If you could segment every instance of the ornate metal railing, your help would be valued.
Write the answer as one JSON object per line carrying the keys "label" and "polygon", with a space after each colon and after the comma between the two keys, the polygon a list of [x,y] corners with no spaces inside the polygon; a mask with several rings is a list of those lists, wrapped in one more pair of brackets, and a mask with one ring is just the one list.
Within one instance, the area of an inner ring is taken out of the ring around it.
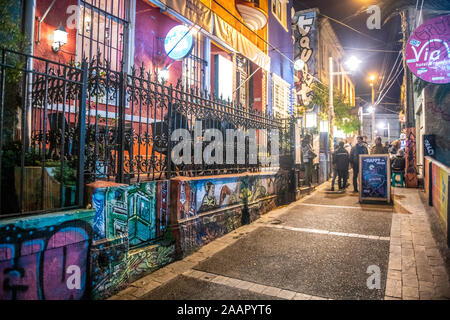
{"label": "ornate metal railing", "polygon": [[[144,67],[132,68],[130,73],[112,71],[106,63],[98,57],[89,65],[88,86],[87,92],[89,108],[87,115],[86,157],[87,161],[85,171],[90,180],[105,179],[128,183],[135,181],[165,179],[175,175],[187,175],[191,176],[256,171],[261,169],[261,164],[250,164],[247,158],[246,164],[218,164],[210,165],[202,164],[181,165],[175,166],[170,159],[174,143],[170,141],[171,133],[177,129],[187,129],[193,137],[195,121],[202,121],[202,132],[207,129],[218,129],[225,135],[226,129],[270,129],[281,128],[281,121],[256,110],[249,110],[238,104],[222,100],[206,92],[191,88],[187,89],[181,85],[181,79],[174,85],[160,81],[158,74],[146,71]],[[204,142],[202,150],[207,146]]]}
{"label": "ornate metal railing", "polygon": [[[95,180],[107,180],[125,183],[165,179],[180,175],[193,176],[236,173],[249,171],[256,172],[269,164],[252,163],[248,153],[250,140],[246,139],[247,150],[244,163],[235,162],[231,164],[226,162],[226,149],[224,140],[222,164],[191,163],[175,165],[171,158],[175,142],[171,142],[171,134],[178,129],[186,129],[192,138],[191,147],[194,155],[194,139],[195,123],[201,123],[201,154],[209,144],[204,139],[203,133],[208,129],[218,129],[225,139],[227,129],[255,130],[285,129],[285,122],[256,110],[250,110],[245,107],[196,89],[182,87],[180,79],[176,85],[165,83],[157,74],[146,71],[144,67],[132,68],[131,72],[115,71],[100,55],[90,62],[63,64],[6,50],[1,50],[1,76],[0,99],[1,103],[0,136],[0,163],[2,215],[7,213],[47,211],[84,206],[84,185]],[[270,149],[266,141],[258,136],[257,145]],[[233,143],[235,160],[237,158],[237,139]],[[10,88],[17,88],[11,97]],[[15,198],[9,197],[14,192]]]}
{"label": "ornate metal railing", "polygon": [[3,49],[0,52],[1,57],[0,70],[1,83],[0,88],[0,185],[1,205],[0,212],[3,217],[15,213],[46,212],[63,208],[76,208],[83,204],[84,176],[79,168],[83,168],[84,160],[84,142],[85,117],[87,62],[77,67],[72,64],[67,65]]}

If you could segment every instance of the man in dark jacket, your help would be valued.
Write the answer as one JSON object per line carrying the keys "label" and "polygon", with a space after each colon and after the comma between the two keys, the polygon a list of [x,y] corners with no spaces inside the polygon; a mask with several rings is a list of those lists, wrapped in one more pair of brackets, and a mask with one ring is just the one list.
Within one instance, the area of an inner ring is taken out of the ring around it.
{"label": "man in dark jacket", "polygon": [[350,156],[350,160],[353,170],[353,180],[354,192],[358,192],[358,184],[357,186],[359,171],[359,156],[362,154],[368,154],[368,150],[363,141],[363,137],[359,136],[357,138],[357,144],[352,148]]}
{"label": "man in dark jacket", "polygon": [[337,171],[338,177],[338,182],[339,190],[343,190],[346,188],[348,176],[349,160],[349,155],[347,151],[345,150],[344,145],[345,145],[343,141],[340,141],[339,144],[338,148],[333,154],[333,164],[334,164]]}

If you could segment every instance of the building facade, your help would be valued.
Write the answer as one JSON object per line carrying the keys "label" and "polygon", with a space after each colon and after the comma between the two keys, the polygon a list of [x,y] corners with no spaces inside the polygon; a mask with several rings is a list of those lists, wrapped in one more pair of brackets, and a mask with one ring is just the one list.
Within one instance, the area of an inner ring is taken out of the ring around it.
{"label": "building facade", "polygon": [[[329,87],[331,76],[333,80],[333,87],[335,92],[340,92],[351,106],[355,106],[355,88],[348,74],[334,75],[330,76],[330,56],[333,61],[333,72],[345,72],[344,66],[345,53],[328,19],[321,17],[318,8],[293,12],[292,26],[294,38],[294,61],[302,60],[299,70],[294,70],[295,101],[294,112],[301,109],[306,112],[301,118],[303,129],[313,135],[313,147],[318,157],[313,161],[320,166],[320,176],[319,181],[326,181],[330,173],[330,151],[332,147],[328,138],[329,124],[319,118],[320,107],[311,103],[314,85],[319,82]],[[345,138],[344,134],[334,127],[335,137]]]}
{"label": "building facade", "polygon": [[372,137],[372,118],[371,114],[364,114],[362,118],[363,118],[362,128],[362,135],[367,137],[367,141],[372,145],[375,137],[380,136],[383,143],[388,142],[392,143],[392,142],[401,138],[401,133],[402,127],[397,114],[388,113],[384,114],[380,113],[375,113],[375,135],[376,136]]}
{"label": "building facade", "polygon": [[[280,169],[279,163],[250,163],[250,138],[232,140],[235,147],[249,146],[247,156],[240,164],[241,153],[235,152],[231,163],[205,162],[223,153],[215,149],[206,160],[204,151],[213,144],[206,141],[206,129],[223,134],[226,129],[282,129],[282,122],[271,115],[288,116],[290,108],[289,92],[292,86],[292,62],[288,53],[275,54],[269,49],[281,45],[287,52],[292,41],[289,16],[291,1],[122,0],[27,0],[22,21],[30,41],[31,57],[15,51],[4,55],[25,58],[27,63],[20,80],[23,91],[18,109],[27,111],[18,114],[20,126],[13,141],[0,140],[0,148],[17,157],[1,166],[0,237],[0,282],[10,284],[0,287],[0,300],[81,299],[104,299],[163,266],[190,254],[209,242],[253,221],[278,205],[291,201],[289,171]],[[178,141],[171,140],[176,128],[195,137],[182,136],[180,140],[190,144],[177,155],[187,162],[193,158],[188,155],[194,145],[200,145],[201,164],[176,163],[171,157]],[[256,136],[251,146],[265,156],[269,154],[266,141]],[[81,275],[78,286],[68,285],[76,274]],[[275,24],[272,32],[273,46],[268,42],[271,23]],[[272,83],[275,76],[278,88],[272,94]],[[12,68],[7,62],[1,68]],[[23,290],[16,290],[18,282]]]}
{"label": "building facade", "polygon": [[269,16],[268,21],[268,37],[270,45],[269,50],[269,55],[271,59],[271,70],[268,81],[269,88],[268,93],[269,108],[276,114],[286,117],[293,113],[293,97],[292,93],[293,87],[293,75],[294,77],[293,63],[294,57],[293,50],[291,21],[292,1],[280,0],[270,0]]}
{"label": "building facade", "polygon": [[[35,24],[31,35],[34,55],[57,61],[66,62],[73,60],[80,63],[84,57],[91,61],[99,54],[110,63],[114,71],[124,68],[130,72],[132,67],[143,67],[146,71],[162,73],[168,82],[175,85],[179,79],[184,86],[205,90],[218,97],[239,103],[243,106],[265,112],[268,108],[286,116],[292,108],[291,101],[291,92],[293,84],[293,66],[291,16],[292,1],[280,0],[237,1],[175,0],[65,0],[55,2],[51,0],[29,1],[28,10],[34,12],[33,18],[40,22]],[[194,39],[192,51],[182,59],[170,59],[164,49],[164,43],[167,33],[177,25],[187,25]],[[52,49],[54,32],[61,27],[67,32],[66,42],[57,53]]]}

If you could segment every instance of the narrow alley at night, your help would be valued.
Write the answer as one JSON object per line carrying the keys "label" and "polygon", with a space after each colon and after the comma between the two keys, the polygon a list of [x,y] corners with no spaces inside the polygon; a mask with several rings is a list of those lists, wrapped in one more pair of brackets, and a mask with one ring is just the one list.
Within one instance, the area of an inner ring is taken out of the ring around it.
{"label": "narrow alley at night", "polygon": [[0,13],[0,300],[7,305],[10,300],[82,300],[150,306],[165,306],[169,318],[281,318],[281,313],[297,309],[301,300],[321,300],[325,304],[382,300],[383,307],[394,303],[388,300],[450,300],[449,184],[450,180],[450,1],[427,0],[1,0]]}

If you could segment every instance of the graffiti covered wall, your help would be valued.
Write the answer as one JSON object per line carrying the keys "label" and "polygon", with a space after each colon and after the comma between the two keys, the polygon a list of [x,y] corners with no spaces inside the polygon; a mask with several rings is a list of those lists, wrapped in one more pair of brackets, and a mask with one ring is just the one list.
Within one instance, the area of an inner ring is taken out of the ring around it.
{"label": "graffiti covered wall", "polygon": [[67,300],[88,298],[90,285],[88,280],[89,270],[89,259],[92,234],[92,227],[93,210],[86,210],[63,215],[49,214],[44,219],[39,217],[28,219],[15,219],[2,221],[0,228],[0,300]]}
{"label": "graffiti covered wall", "polygon": [[177,198],[172,203],[176,208],[176,218],[178,222],[178,239],[180,255],[185,256],[196,250],[200,247],[217,238],[257,219],[262,214],[272,209],[276,206],[277,191],[283,188],[276,183],[283,180],[274,173],[267,174],[258,174],[206,177],[199,179],[180,178],[173,181],[172,194],[177,194]]}
{"label": "graffiti covered wall", "polygon": [[0,225],[0,300],[43,300],[102,299],[110,296],[144,275],[154,271],[173,261],[174,241],[168,228],[168,181],[159,181],[126,186],[112,186],[93,190],[92,197],[93,210],[71,211],[2,221]]}
{"label": "graffiti covered wall", "polygon": [[111,295],[127,286],[127,284],[173,261],[174,243],[169,229],[168,212],[168,181],[153,181],[127,186],[118,186],[95,189],[92,196],[92,202],[95,209],[94,226],[94,240],[92,266],[93,277],[92,288],[93,297],[97,299],[103,298]]}
{"label": "graffiti covered wall", "polygon": [[301,106],[306,106],[309,104],[312,97],[312,90],[314,82],[314,77],[318,78],[318,53],[317,24],[318,13],[316,9],[297,11],[292,21],[292,26],[295,40],[294,47],[294,60],[301,59],[304,63],[304,68],[300,71],[295,70],[294,72],[298,81],[295,82],[295,86],[297,94],[297,99],[296,103]]}
{"label": "graffiti covered wall", "polygon": [[[104,299],[127,287],[132,282],[174,261],[180,255],[185,256],[211,241],[245,224],[252,222],[277,205],[277,201],[285,191],[289,180],[284,173],[267,172],[263,174],[247,174],[193,178],[176,178],[171,181],[154,181],[127,186],[117,185],[94,189],[92,193],[93,210],[83,210],[3,220],[0,225],[0,300]],[[171,193],[171,204],[175,206],[169,211],[169,186]]]}

